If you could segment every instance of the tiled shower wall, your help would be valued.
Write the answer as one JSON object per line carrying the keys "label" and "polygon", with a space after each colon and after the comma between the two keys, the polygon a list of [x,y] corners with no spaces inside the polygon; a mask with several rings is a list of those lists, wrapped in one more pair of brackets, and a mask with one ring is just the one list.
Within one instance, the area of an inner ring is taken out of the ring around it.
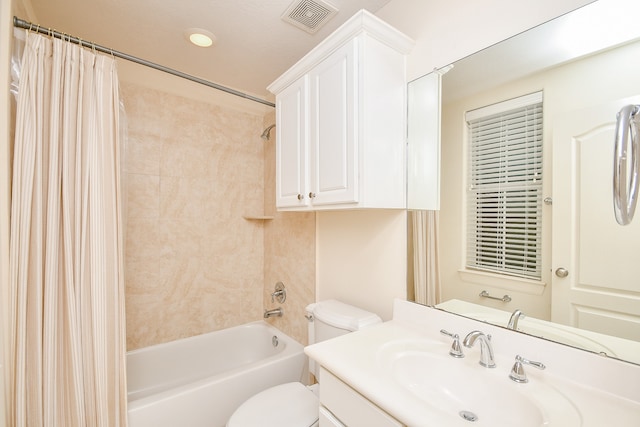
{"label": "tiled shower wall", "polygon": [[[265,142],[265,213],[273,215],[275,219],[265,222],[265,233],[264,306],[269,309],[281,306],[285,316],[272,318],[267,321],[305,345],[307,344],[307,324],[305,306],[315,301],[316,281],[316,220],[314,212],[275,212],[275,205],[275,139],[276,134],[275,129],[271,132],[272,140]],[[282,281],[287,291],[287,298],[284,304],[271,301],[271,295],[277,281]],[[264,128],[275,122],[275,112],[265,116]]]}
{"label": "tiled shower wall", "polygon": [[201,102],[123,82],[121,90],[128,118],[127,189],[126,290],[127,346],[129,350],[262,319],[264,283],[264,226],[262,222],[243,219],[243,215],[262,213],[264,206],[264,142],[260,137],[263,127],[263,116]]}
{"label": "tiled shower wall", "polygon": [[[315,213],[275,213],[275,128],[271,133],[271,140],[266,142],[259,137],[263,129],[276,122],[273,111],[264,116],[206,103],[129,83],[120,83],[129,129],[126,178],[127,206],[126,288],[127,346],[130,350],[262,319],[263,310],[279,306],[271,303],[270,295],[276,282],[283,281],[288,292],[283,318],[273,318],[268,321],[303,344],[307,342],[307,325],[304,308],[315,299]],[[244,215],[273,215],[273,220],[245,220]]]}

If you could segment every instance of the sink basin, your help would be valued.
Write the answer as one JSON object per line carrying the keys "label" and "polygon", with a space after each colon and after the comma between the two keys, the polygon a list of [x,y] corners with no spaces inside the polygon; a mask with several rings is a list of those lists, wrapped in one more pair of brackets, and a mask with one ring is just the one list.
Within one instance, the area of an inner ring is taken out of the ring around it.
{"label": "sink basin", "polygon": [[442,342],[427,344],[406,344],[385,346],[379,355],[379,362],[395,383],[414,397],[422,404],[429,405],[437,419],[429,420],[429,424],[438,425],[470,425],[499,427],[504,426],[535,427],[540,426],[556,426],[569,427],[581,425],[581,417],[572,403],[561,393],[550,385],[536,378],[525,384],[519,384],[510,380],[508,376],[511,365],[504,363],[493,369],[484,368],[478,364],[479,353],[472,351],[463,359],[455,359],[448,355],[448,348]]}

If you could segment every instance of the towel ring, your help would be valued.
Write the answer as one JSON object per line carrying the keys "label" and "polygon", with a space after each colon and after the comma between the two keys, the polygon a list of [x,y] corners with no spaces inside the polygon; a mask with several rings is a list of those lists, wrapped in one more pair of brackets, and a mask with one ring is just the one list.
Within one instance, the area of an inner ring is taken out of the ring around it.
{"label": "towel ring", "polygon": [[640,105],[626,105],[618,112],[615,133],[613,188],[614,197],[613,198],[616,221],[621,225],[627,225],[632,221],[637,203],[638,191],[639,158],[640,144]]}

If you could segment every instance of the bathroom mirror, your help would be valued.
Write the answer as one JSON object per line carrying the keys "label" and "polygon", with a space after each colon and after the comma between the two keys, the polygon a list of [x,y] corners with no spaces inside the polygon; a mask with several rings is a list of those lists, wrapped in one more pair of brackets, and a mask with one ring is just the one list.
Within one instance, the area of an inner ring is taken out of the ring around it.
{"label": "bathroom mirror", "polygon": [[[438,258],[441,289],[431,292],[440,296],[435,302],[423,302],[454,313],[505,326],[516,308],[526,313],[516,330],[631,362],[640,365],[640,220],[624,228],[615,224],[611,195],[613,139],[594,144],[601,132],[613,132],[616,113],[622,103],[640,104],[640,27],[636,23],[640,8],[637,2],[622,0],[599,0],[456,62],[442,77],[441,138],[441,209],[439,213]],[[507,277],[466,268],[466,203],[467,183],[466,112],[540,91],[543,95],[543,149],[542,232],[540,238],[542,249],[541,273],[539,278]],[[409,223],[409,299],[420,301],[413,289],[412,241],[419,226]],[[612,114],[601,124],[595,125],[596,113],[606,107]],[[588,132],[577,133],[571,128],[579,118]],[[607,307],[597,306],[604,301]]]}

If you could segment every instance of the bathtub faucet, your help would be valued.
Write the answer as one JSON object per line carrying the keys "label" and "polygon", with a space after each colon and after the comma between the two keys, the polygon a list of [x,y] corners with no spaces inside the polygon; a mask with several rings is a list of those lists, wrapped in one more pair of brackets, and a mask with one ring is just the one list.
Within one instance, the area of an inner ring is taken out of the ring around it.
{"label": "bathtub faucet", "polygon": [[279,307],[279,308],[274,309],[270,310],[265,310],[264,313],[264,318],[277,317],[282,317],[283,315],[283,309]]}

